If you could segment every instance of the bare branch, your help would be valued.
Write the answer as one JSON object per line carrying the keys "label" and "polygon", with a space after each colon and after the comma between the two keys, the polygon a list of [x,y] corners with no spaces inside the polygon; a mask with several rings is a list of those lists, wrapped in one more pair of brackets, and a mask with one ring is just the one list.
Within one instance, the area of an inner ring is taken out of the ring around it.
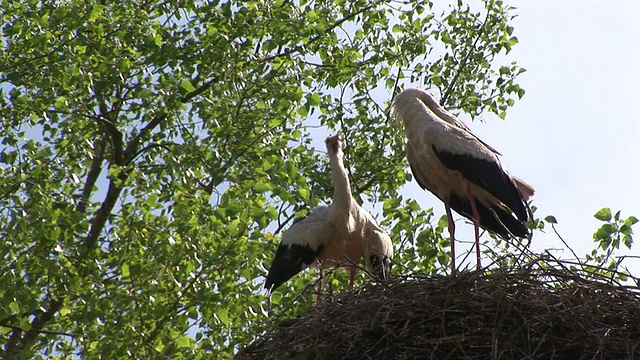
{"label": "bare branch", "polygon": [[18,359],[23,358],[22,352],[30,347],[36,341],[39,334],[44,333],[41,329],[52,320],[54,316],[62,307],[62,300],[52,300],[49,309],[42,313],[35,315],[34,319],[31,323],[31,329],[27,331],[24,331],[19,328],[12,328],[14,329],[5,350],[3,358],[6,360],[11,359]]}
{"label": "bare branch", "polygon": [[84,248],[85,254],[94,249],[97,243],[99,236],[103,229],[111,212],[117,201],[122,189],[115,185],[114,180],[111,179],[108,190],[102,205],[96,213],[92,221],[90,230],[84,243],[85,249]]}
{"label": "bare branch", "polygon": [[285,219],[285,220],[280,223],[279,223],[278,227],[274,230],[273,234],[278,234],[294,217],[295,219],[295,212],[294,212],[289,216]]}
{"label": "bare branch", "polygon": [[[442,97],[439,103],[443,106],[447,105],[447,101],[453,90],[456,82],[457,82],[463,68],[466,67],[470,57],[472,53],[476,48],[477,44],[483,33],[482,31],[478,31],[478,32],[472,46],[467,51],[465,58],[460,62],[453,78],[449,84]],[[490,11],[488,9],[485,19],[480,27],[483,29],[487,28],[486,24],[490,15]]]}
{"label": "bare branch", "polygon": [[155,116],[128,144],[125,150],[123,155],[124,163],[129,163],[131,160],[133,154],[137,152],[140,143],[143,137],[147,136],[154,129],[163,121],[167,118],[167,115],[163,113]]}
{"label": "bare branch", "polygon": [[79,213],[84,213],[91,196],[93,189],[102,170],[102,164],[104,160],[105,144],[104,138],[99,138],[97,145],[97,151],[96,155],[93,159],[91,167],[88,173],[82,193],[81,198],[76,209]]}
{"label": "bare branch", "polygon": [[[43,334],[52,335],[65,336],[73,338],[75,338],[74,334],[53,331],[39,330],[38,333]],[[19,327],[15,326],[5,322],[0,322],[0,327],[2,327],[9,328],[15,330],[21,331],[23,330]]]}

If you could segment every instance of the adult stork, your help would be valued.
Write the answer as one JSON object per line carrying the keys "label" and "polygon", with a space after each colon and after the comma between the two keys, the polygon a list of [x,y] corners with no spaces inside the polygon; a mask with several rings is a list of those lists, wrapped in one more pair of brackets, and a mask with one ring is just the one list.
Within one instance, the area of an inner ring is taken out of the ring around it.
{"label": "adult stork", "polygon": [[295,223],[284,233],[266,278],[265,288],[272,292],[290,278],[310,266],[347,266],[350,272],[350,286],[353,287],[355,272],[354,264],[358,264],[364,258],[367,265],[381,278],[387,278],[390,272],[393,249],[390,237],[377,223],[371,214],[360,206],[352,197],[349,179],[343,163],[343,154],[340,140],[337,135],[329,137],[325,141],[328,153],[334,189],[334,198],[330,205],[317,207],[305,218]]}
{"label": "adult stork", "polygon": [[526,202],[533,196],[535,189],[523,181],[510,175],[502,166],[499,160],[497,151],[473,134],[465,124],[444,109],[431,94],[419,89],[407,89],[395,97],[392,104],[394,115],[398,121],[402,121],[408,141],[407,148],[407,157],[413,174],[420,187],[429,191],[444,202],[451,241],[452,274],[455,274],[455,258],[454,241],[455,225],[452,217],[451,208],[474,223],[477,264],[477,268],[481,270],[479,227],[504,238],[511,236],[525,237],[529,234],[526,224],[529,219],[529,213]]}

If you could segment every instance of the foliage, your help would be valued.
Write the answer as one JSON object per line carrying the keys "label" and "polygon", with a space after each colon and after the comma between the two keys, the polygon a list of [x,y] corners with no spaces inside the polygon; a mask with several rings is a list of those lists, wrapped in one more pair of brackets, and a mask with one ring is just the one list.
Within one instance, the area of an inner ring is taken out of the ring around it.
{"label": "foliage", "polygon": [[[546,225],[550,225],[553,231],[567,249],[571,251],[573,259],[564,261],[571,266],[567,270],[580,272],[586,278],[596,281],[606,281],[612,283],[628,282],[632,280],[639,284],[639,280],[623,263],[627,255],[618,255],[621,244],[630,250],[633,243],[633,226],[639,221],[634,215],[623,219],[620,210],[613,214],[610,208],[602,208],[593,216],[603,223],[593,235],[593,240],[596,244],[595,248],[583,257],[579,257],[563,238],[556,227],[558,222],[554,215],[549,215],[542,219],[535,218],[530,226],[535,230],[544,231]],[[524,249],[516,244],[508,244],[504,247]],[[536,208],[532,206],[534,213]],[[546,255],[553,257],[550,253]]]}
{"label": "foliage", "polygon": [[634,216],[630,216],[625,219],[621,218],[621,211],[617,211],[613,216],[610,208],[603,208],[593,216],[604,223],[593,235],[594,241],[598,244],[586,258],[585,265],[590,267],[594,273],[607,278],[616,276],[624,281],[629,274],[619,269],[619,268],[625,256],[614,259],[613,254],[623,243],[629,250],[633,243],[633,225],[637,223],[639,219]]}
{"label": "foliage", "polygon": [[399,86],[411,83],[438,91],[446,104],[474,116],[489,111],[502,115],[524,92],[514,81],[523,70],[515,65],[494,67],[495,56],[507,52],[517,41],[509,24],[513,10],[501,1],[485,0],[480,11],[459,3],[438,15],[429,2],[367,1],[248,1],[240,2],[153,0],[140,3],[24,0],[2,2],[2,43],[0,55],[0,117],[3,134],[0,150],[0,275],[0,348],[5,358],[99,358],[189,358],[230,357],[238,343],[247,343],[267,320],[267,312],[298,311],[309,303],[294,296],[309,283],[308,277],[298,276],[275,294],[269,311],[261,281],[281,234],[293,219],[331,197],[324,156],[313,149],[313,136],[323,136],[338,129],[347,142],[346,155],[353,186],[360,200],[383,207],[384,223],[397,241],[398,262],[412,269],[436,272],[435,262],[448,263],[442,224],[411,200],[402,199],[397,191],[411,179],[405,164],[402,133],[388,118],[388,101]]}

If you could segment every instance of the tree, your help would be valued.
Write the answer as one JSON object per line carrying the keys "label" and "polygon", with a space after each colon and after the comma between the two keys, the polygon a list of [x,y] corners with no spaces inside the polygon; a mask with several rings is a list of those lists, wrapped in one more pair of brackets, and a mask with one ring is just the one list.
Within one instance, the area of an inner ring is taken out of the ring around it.
{"label": "tree", "polygon": [[[383,207],[383,224],[391,229],[399,259],[407,268],[436,272],[435,262],[446,263],[448,244],[431,210],[421,210],[415,201],[402,199],[397,191],[411,179],[404,159],[403,134],[388,118],[388,103],[400,85],[412,84],[438,90],[447,106],[474,116],[490,110],[504,118],[506,109],[525,93],[514,81],[523,70],[516,65],[496,66],[492,60],[518,43],[509,24],[513,9],[497,0],[485,0],[479,11],[459,2],[440,15],[429,2],[371,1],[247,1],[243,2],[149,1],[138,4],[124,2],[38,1],[3,1],[2,51],[0,57],[2,144],[0,151],[0,251],[3,261],[0,267],[0,341],[3,358],[88,357],[183,358],[229,357],[240,343],[248,341],[266,322],[266,300],[261,281],[281,233],[296,216],[302,216],[332,194],[324,157],[313,149],[312,139],[338,130],[346,141],[346,158],[357,198]],[[287,284],[291,291],[278,292],[272,300],[275,310],[296,312],[310,305],[293,297],[310,282],[302,275]]]}

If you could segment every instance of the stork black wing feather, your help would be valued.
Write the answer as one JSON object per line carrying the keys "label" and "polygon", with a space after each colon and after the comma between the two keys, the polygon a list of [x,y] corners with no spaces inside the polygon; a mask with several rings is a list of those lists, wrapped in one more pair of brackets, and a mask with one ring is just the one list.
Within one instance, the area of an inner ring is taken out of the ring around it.
{"label": "stork black wing feather", "polygon": [[[509,235],[509,231],[501,221],[496,216],[492,210],[476,200],[476,208],[480,217],[480,227],[489,231],[506,239]],[[452,193],[449,200],[450,206],[454,211],[472,221],[473,221],[472,213],[472,209],[468,199],[464,198]],[[509,213],[509,216],[515,221],[517,221]]]}
{"label": "stork black wing feather", "polygon": [[471,182],[479,186],[494,196],[507,206],[514,212],[518,219],[524,222],[528,221],[528,213],[518,190],[507,174],[502,170],[498,163],[463,154],[456,154],[438,148],[434,145],[432,149],[442,164],[446,167],[452,170],[460,171],[465,178]]}
{"label": "stork black wing feather", "polygon": [[289,244],[285,245],[281,244],[278,248],[275,256],[266,278],[264,287],[271,292],[295,275],[300,272],[315,260],[322,250],[324,246],[320,246],[314,251],[309,245]]}

